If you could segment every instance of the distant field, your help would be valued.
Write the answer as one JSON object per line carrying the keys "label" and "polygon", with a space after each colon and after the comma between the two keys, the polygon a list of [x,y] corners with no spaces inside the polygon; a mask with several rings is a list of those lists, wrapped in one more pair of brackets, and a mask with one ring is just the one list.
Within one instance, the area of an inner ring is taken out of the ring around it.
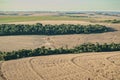
{"label": "distant field", "polygon": [[34,57],[21,59],[15,60],[5,61],[0,64],[0,74],[3,79],[4,80],[120,80],[120,52],[100,52],[98,53],[94,53],[76,54],[58,55],[46,56]]}
{"label": "distant field", "polygon": [[62,16],[0,16],[0,21],[1,25],[3,23],[15,22],[19,22],[32,21],[36,21],[49,20],[83,20],[87,21],[91,19],[92,18],[82,17],[76,17]]}
{"label": "distant field", "polygon": [[44,21],[48,20],[52,21],[53,20],[63,20],[66,21],[64,20],[75,21],[89,21],[94,23],[97,22],[106,20],[119,19],[120,19],[119,17],[109,16],[97,15],[91,16],[84,14],[80,15],[82,14],[71,15],[73,14],[69,15],[50,15],[46,14],[48,15],[41,14],[43,15],[39,15],[25,16],[14,16],[8,15],[4,16],[0,16],[0,24],[5,23],[18,22],[22,22],[37,21],[42,21],[46,20]]}

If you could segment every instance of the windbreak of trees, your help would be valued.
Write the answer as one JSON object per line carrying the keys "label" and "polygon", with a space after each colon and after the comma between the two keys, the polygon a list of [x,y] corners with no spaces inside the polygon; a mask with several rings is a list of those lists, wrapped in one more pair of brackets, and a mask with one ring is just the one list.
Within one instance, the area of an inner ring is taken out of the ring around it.
{"label": "windbreak of trees", "polygon": [[120,23],[120,20],[113,19],[115,20],[106,20],[103,22],[114,23]]}
{"label": "windbreak of trees", "polygon": [[1,37],[3,35],[28,35],[32,34],[35,35],[33,34],[42,35],[55,35],[70,34],[78,34],[85,33],[83,34],[98,33],[107,32],[111,29],[110,28],[103,25],[97,25],[99,24],[93,25],[81,25],[67,24],[53,25],[47,24],[49,25],[43,25],[40,23],[38,23],[34,25],[30,25],[18,24],[19,25],[11,24],[1,24],[0,27],[0,33]]}
{"label": "windbreak of trees", "polygon": [[0,60],[9,60],[21,58],[35,56],[51,55],[56,54],[62,54],[75,53],[90,52],[99,52],[114,51],[120,51],[120,42],[119,44],[115,43],[107,44],[108,43],[101,44],[97,43],[95,44],[89,43],[85,44],[84,42],[84,44],[77,46],[71,49],[65,48],[54,49],[48,48],[43,47],[34,49],[32,51],[31,49],[29,50],[24,49],[16,51],[8,52],[0,52]]}

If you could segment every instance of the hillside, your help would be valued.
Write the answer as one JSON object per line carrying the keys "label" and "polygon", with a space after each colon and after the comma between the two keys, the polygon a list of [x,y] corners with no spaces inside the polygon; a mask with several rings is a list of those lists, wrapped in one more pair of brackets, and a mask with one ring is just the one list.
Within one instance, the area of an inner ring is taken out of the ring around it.
{"label": "hillside", "polygon": [[[120,43],[120,24],[111,24],[99,23],[97,24],[108,26],[106,27],[110,27],[116,30],[117,31],[103,33],[97,34],[82,34],[66,35],[57,35],[53,36],[55,35],[48,36],[42,35],[43,36],[37,35],[27,35],[11,36],[1,36],[0,39],[0,51],[9,51],[23,49],[34,49],[42,46],[53,48],[57,48],[64,47],[68,46],[68,48],[71,48],[77,45],[90,42],[93,43],[97,43],[95,42],[102,43],[112,43],[110,42]],[[69,23],[74,24],[79,24],[86,25],[90,24],[95,25],[91,23],[84,23],[77,21],[43,21],[42,24],[50,24],[50,23],[54,25],[57,24],[71,24]]]}
{"label": "hillside", "polygon": [[120,57],[120,52],[102,52],[98,53],[94,53],[78,54],[57,55],[48,56],[44,56],[27,58],[25,58],[16,60],[12,60],[3,62],[1,62],[1,76],[3,79],[4,80],[120,80],[120,61],[119,63]]}

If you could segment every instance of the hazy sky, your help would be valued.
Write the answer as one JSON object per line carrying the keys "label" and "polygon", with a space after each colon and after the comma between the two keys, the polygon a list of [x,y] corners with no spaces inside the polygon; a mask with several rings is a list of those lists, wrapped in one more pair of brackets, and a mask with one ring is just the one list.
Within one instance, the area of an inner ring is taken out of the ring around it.
{"label": "hazy sky", "polygon": [[36,11],[34,10],[50,11],[70,11],[68,10],[74,11],[89,10],[103,10],[116,11],[120,11],[120,0],[0,0],[0,11],[5,10],[15,10],[19,11],[24,10],[32,11],[32,10]]}

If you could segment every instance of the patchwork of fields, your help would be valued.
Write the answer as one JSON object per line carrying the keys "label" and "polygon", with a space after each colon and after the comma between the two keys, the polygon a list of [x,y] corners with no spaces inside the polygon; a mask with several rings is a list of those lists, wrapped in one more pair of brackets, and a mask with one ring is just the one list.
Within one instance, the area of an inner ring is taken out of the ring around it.
{"label": "patchwork of fields", "polygon": [[[117,52],[102,52],[86,53],[70,54],[56,55],[42,56],[25,58],[14,60],[4,61],[0,61],[0,80],[120,80],[120,51],[115,51]],[[116,19],[120,19],[120,17],[111,16],[95,15],[92,17],[86,16],[82,14],[78,15],[74,15],[80,17],[68,16],[70,15],[64,16],[58,16],[58,14],[44,14],[38,15],[40,14],[29,16],[0,16],[0,24],[32,24],[41,23],[45,25],[46,24],[80,24],[84,25],[91,24],[98,24],[113,28],[117,31],[101,33],[93,34],[83,34],[63,35],[50,35],[52,36],[44,35],[28,35],[4,36],[0,36],[0,51],[5,52],[3,51],[7,52],[15,50],[26,49],[33,49],[38,48],[44,46],[48,48],[52,48],[52,49],[64,47],[62,48],[72,48],[78,45],[85,43],[95,43],[97,42],[101,44],[106,43],[112,43],[112,42],[116,43],[120,43],[120,23],[116,24],[101,22],[100,21]]]}
{"label": "patchwork of fields", "polygon": [[24,23],[29,22],[37,22],[50,20],[51,21],[69,21],[67,20],[72,21],[86,21],[95,23],[96,22],[100,22],[105,20],[109,20],[118,19],[119,21],[120,17],[116,16],[103,15],[93,14],[95,15],[85,14],[65,14],[61,13],[63,14],[57,13],[37,13],[39,14],[34,13],[31,15],[22,15],[22,13],[19,13],[19,15],[12,15],[12,16],[8,14],[9,15],[0,15],[0,24],[7,23],[15,23],[13,22],[18,23],[16,22],[20,23],[18,22],[24,22],[22,23],[26,22]]}

